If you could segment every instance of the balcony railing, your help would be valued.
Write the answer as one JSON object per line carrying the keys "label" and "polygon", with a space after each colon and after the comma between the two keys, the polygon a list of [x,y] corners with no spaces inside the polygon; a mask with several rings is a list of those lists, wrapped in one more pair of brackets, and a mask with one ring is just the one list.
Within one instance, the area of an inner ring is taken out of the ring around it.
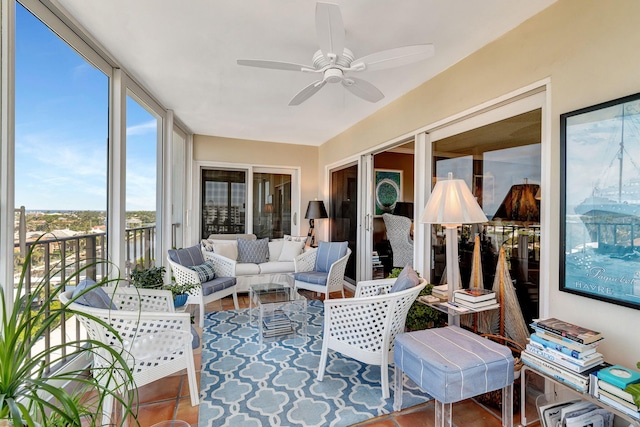
{"label": "balcony railing", "polygon": [[[50,283],[46,288],[48,293],[62,283],[73,286],[78,284],[84,278],[99,280],[109,274],[108,264],[92,262],[106,259],[106,233],[94,233],[61,238],[49,237],[45,235],[38,241],[23,241],[14,243],[14,251],[16,255],[16,272],[14,278],[16,286],[23,266],[24,254],[31,251],[32,256],[29,263],[26,267],[23,288],[23,292],[30,292],[33,287],[42,280],[46,280]],[[155,226],[128,228],[125,235],[126,247],[126,267],[125,278],[129,275],[131,269],[138,265],[149,268],[155,261],[155,251],[156,233]],[[41,340],[41,346],[33,350],[48,349],[52,346],[62,344],[82,338],[83,331],[77,319],[63,319],[60,325],[46,334]],[[47,359],[45,374],[57,369],[60,365],[52,366]],[[45,294],[43,300],[33,299],[33,304],[37,306],[49,297]],[[61,355],[64,359],[66,355],[65,347],[61,346]],[[74,273],[83,268],[80,275],[74,278]],[[48,274],[52,269],[59,272],[52,276]]]}

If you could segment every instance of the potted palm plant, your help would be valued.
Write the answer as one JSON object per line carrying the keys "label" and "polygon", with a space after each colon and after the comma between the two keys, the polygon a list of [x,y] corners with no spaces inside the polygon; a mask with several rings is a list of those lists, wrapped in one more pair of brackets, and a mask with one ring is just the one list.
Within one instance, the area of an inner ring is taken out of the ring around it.
{"label": "potted palm plant", "polygon": [[[82,275],[86,275],[87,271],[96,267],[96,263],[87,263],[73,273],[65,276],[60,268],[54,268],[44,272],[42,279],[34,286],[27,286],[25,279],[28,275],[34,244],[25,258],[18,283],[14,290],[15,298],[8,298],[0,286],[0,302],[2,309],[0,320],[0,425],[27,426],[95,426],[101,424],[102,405],[105,397],[111,396],[125,407],[122,420],[136,418],[132,410],[135,395],[118,395],[117,388],[101,386],[109,379],[112,385],[121,385],[133,380],[131,372],[122,354],[117,350],[97,341],[81,338],[62,344],[41,345],[44,336],[74,314],[73,310],[61,305],[57,297],[68,286],[74,285]],[[84,355],[102,347],[112,354],[116,363],[113,369],[103,372],[92,371],[92,375],[87,377],[84,366],[81,370],[61,372],[45,375],[45,367],[63,362],[63,346],[67,357]],[[95,287],[105,285],[110,279],[105,279],[98,282]],[[62,278],[59,284],[54,285],[55,279]],[[92,289],[79,293],[78,297]],[[58,384],[66,384],[63,388]]]}

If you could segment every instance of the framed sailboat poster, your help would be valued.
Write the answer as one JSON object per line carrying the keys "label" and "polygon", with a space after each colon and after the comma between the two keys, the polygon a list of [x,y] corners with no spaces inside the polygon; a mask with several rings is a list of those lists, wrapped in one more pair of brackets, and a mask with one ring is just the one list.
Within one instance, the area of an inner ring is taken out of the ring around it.
{"label": "framed sailboat poster", "polygon": [[560,115],[561,117],[561,225],[560,290],[634,308],[640,309],[640,93]]}

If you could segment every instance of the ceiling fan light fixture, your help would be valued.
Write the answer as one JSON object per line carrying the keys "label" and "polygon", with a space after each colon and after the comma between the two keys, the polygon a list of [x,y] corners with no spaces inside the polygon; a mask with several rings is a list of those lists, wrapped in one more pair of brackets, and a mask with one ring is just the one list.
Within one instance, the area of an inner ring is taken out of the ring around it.
{"label": "ceiling fan light fixture", "polygon": [[335,68],[330,68],[325,71],[324,76],[324,80],[329,83],[337,83],[343,80],[343,74],[342,70]]}
{"label": "ceiling fan light fixture", "polygon": [[377,102],[384,98],[384,94],[372,84],[364,80],[344,74],[348,73],[389,68],[405,65],[426,59],[434,54],[434,47],[430,44],[407,46],[395,48],[373,53],[355,60],[352,51],[344,46],[345,32],[339,5],[331,3],[317,2],[316,7],[316,30],[319,48],[312,57],[313,67],[294,63],[278,61],[255,59],[243,59],[237,60],[238,65],[300,72],[323,73],[323,78],[310,84],[298,92],[289,103],[290,107],[299,105],[316,93],[327,83],[337,83],[341,82],[343,86],[356,96],[369,102]]}

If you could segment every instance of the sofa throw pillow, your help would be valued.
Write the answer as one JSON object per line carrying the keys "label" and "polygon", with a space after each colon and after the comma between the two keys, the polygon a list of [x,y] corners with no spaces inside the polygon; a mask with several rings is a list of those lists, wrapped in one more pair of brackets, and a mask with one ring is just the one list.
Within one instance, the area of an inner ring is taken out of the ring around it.
{"label": "sofa throw pillow", "polygon": [[187,248],[179,249],[172,249],[168,250],[168,255],[171,260],[185,267],[202,264],[204,260],[201,250],[200,245],[196,245]]}
{"label": "sofa throw pillow", "polygon": [[211,239],[202,239],[201,242],[202,250],[212,252],[214,252],[214,241]]}
{"label": "sofa throw pillow", "polygon": [[286,233],[283,237],[285,241],[303,242],[306,246],[306,244],[309,238],[308,236],[296,236],[286,235]]}
{"label": "sofa throw pillow", "polygon": [[221,255],[234,261],[236,261],[238,257],[238,248],[237,241],[233,241],[215,240],[213,244],[214,248],[214,253]]}
{"label": "sofa throw pillow", "polygon": [[278,261],[285,262],[289,261],[290,262],[294,261],[294,258],[301,254],[303,251],[305,246],[305,242],[291,241],[284,241],[283,243],[282,250],[278,259]]}
{"label": "sofa throw pillow", "polygon": [[200,283],[205,283],[216,278],[216,274],[213,262],[207,259],[203,264],[187,267],[198,273]]}
{"label": "sofa throw pillow", "polygon": [[266,238],[254,240],[248,240],[240,238],[237,239],[238,251],[238,256],[237,261],[240,263],[249,263],[260,264],[268,261],[269,251],[268,243],[270,239]]}
{"label": "sofa throw pillow", "polygon": [[269,260],[272,261],[278,261],[280,256],[281,255],[284,243],[284,240],[280,239],[276,240],[273,240],[268,243],[269,251]]}
{"label": "sofa throw pillow", "polygon": [[91,279],[83,279],[76,287],[72,294],[72,298],[76,303],[94,308],[105,309],[111,309],[116,310],[117,308],[112,302],[110,298],[102,287],[96,286],[96,282]]}
{"label": "sofa throw pillow", "polygon": [[346,255],[348,246],[348,242],[319,242],[316,257],[315,267],[314,270],[321,272],[329,272],[332,265],[335,262]]}
{"label": "sofa throw pillow", "polygon": [[400,274],[389,291],[389,293],[398,292],[406,290],[418,285],[420,280],[417,274],[410,265],[407,265]]}

